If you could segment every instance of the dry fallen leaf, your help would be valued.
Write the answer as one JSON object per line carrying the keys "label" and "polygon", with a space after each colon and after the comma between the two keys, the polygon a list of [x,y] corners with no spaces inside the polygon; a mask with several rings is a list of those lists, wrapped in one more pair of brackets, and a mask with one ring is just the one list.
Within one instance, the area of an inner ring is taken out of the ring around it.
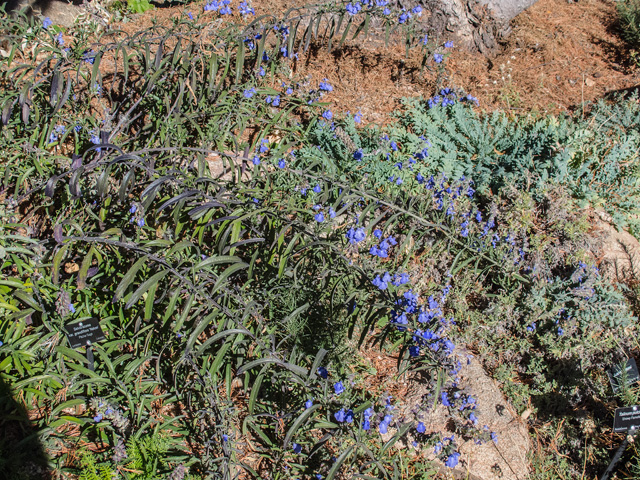
{"label": "dry fallen leaf", "polygon": [[65,264],[65,272],[69,274],[79,271],[79,267],[77,263],[73,262],[70,262]]}

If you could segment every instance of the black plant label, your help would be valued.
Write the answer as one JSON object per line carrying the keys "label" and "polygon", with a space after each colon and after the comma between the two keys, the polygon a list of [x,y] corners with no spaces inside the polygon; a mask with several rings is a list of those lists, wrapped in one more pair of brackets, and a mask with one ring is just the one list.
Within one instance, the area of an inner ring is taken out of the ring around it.
{"label": "black plant label", "polygon": [[626,382],[628,386],[640,380],[640,376],[636,362],[634,358],[629,358],[624,366],[618,365],[612,368],[608,373],[612,388],[614,393],[618,393],[622,387],[623,376],[626,375]]}
{"label": "black plant label", "polygon": [[640,406],[632,406],[630,407],[619,408],[615,410],[614,425],[614,432],[619,433],[627,432],[631,430],[636,430],[640,429]]}
{"label": "black plant label", "polygon": [[77,348],[83,346],[89,346],[106,338],[97,318],[90,318],[71,324],[66,325],[65,327],[71,348]]}

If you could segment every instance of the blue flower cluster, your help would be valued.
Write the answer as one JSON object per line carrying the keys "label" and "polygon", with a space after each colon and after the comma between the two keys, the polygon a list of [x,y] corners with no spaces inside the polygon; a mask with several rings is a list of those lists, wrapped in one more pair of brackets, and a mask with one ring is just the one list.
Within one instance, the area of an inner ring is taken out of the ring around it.
{"label": "blue flower cluster", "polygon": [[[392,246],[398,245],[394,237],[390,236],[381,241],[378,245],[371,246],[369,253],[372,255],[377,256],[381,258],[388,258],[388,249]],[[382,237],[382,233],[379,229],[375,229],[373,233],[376,238],[380,239]]]}
{"label": "blue flower cluster", "polygon": [[231,0],[212,0],[204,6],[204,12],[211,11],[215,11],[222,15],[231,15],[232,11],[230,7]]}
{"label": "blue flower cluster", "polygon": [[366,239],[366,234],[365,229],[361,227],[356,229],[352,227],[346,232],[346,237],[351,244],[356,244],[361,242]]}
{"label": "blue flower cluster", "polygon": [[245,1],[241,3],[240,4],[238,8],[239,12],[242,16],[255,15],[255,10]]}
{"label": "blue flower cluster", "polygon": [[381,290],[386,290],[390,282],[393,285],[398,287],[410,282],[409,274],[405,273],[396,274],[392,277],[387,271],[382,276],[378,275],[373,279],[372,283]]}
{"label": "blue flower cluster", "polygon": [[[450,88],[442,88],[439,93],[427,100],[427,103],[430,108],[451,106],[458,102],[479,104],[478,99],[470,95],[460,95]],[[440,63],[443,58],[441,54],[434,54],[434,58],[436,63]]]}
{"label": "blue flower cluster", "polygon": [[57,141],[58,141],[59,137],[63,135],[66,131],[66,129],[64,125],[57,125],[54,129],[54,131],[50,133],[49,139],[48,143],[53,143]]}

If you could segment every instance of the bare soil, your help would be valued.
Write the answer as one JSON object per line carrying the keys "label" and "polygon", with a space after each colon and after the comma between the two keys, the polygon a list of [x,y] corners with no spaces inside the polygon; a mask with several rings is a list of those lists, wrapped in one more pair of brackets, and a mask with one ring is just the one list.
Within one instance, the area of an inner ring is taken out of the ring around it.
{"label": "bare soil", "polygon": [[[514,113],[559,113],[572,111],[585,102],[592,102],[612,93],[630,91],[640,86],[640,68],[631,64],[628,46],[620,37],[616,20],[615,2],[610,0],[582,0],[576,3],[565,0],[541,0],[514,20],[511,34],[492,58],[454,47],[447,61],[446,74],[440,85],[459,88],[479,99],[481,109],[490,111],[499,108]],[[433,76],[420,74],[416,50],[406,57],[402,45],[383,47],[379,39],[358,37],[355,41],[331,52],[321,46],[312,49],[294,65],[293,74],[299,78],[310,77],[312,83],[327,78],[335,89],[324,97],[335,112],[362,112],[364,123],[387,123],[402,97],[433,95],[436,84]],[[144,14],[131,16],[128,22],[116,26],[130,32],[159,23],[170,22],[173,17],[202,11],[204,2],[194,2],[185,7],[159,7]],[[281,15],[296,4],[290,0],[253,0],[256,15]],[[232,20],[241,21],[237,13]]]}

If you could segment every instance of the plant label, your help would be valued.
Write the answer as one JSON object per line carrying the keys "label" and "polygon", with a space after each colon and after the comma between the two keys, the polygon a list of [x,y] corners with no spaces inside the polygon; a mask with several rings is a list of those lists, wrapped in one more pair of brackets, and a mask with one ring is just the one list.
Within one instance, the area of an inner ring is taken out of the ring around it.
{"label": "plant label", "polygon": [[637,432],[640,428],[640,406],[633,406],[631,407],[617,408],[615,412],[614,423],[614,433]]}
{"label": "plant label", "polygon": [[92,344],[105,339],[106,338],[97,318],[91,318],[72,324],[66,325],[67,335],[71,348],[77,348],[83,346],[91,346]]}
{"label": "plant label", "polygon": [[618,365],[612,368],[608,373],[612,388],[614,393],[618,393],[622,387],[623,376],[626,375],[627,385],[630,385],[640,380],[640,376],[636,362],[634,358],[629,358],[624,366]]}

